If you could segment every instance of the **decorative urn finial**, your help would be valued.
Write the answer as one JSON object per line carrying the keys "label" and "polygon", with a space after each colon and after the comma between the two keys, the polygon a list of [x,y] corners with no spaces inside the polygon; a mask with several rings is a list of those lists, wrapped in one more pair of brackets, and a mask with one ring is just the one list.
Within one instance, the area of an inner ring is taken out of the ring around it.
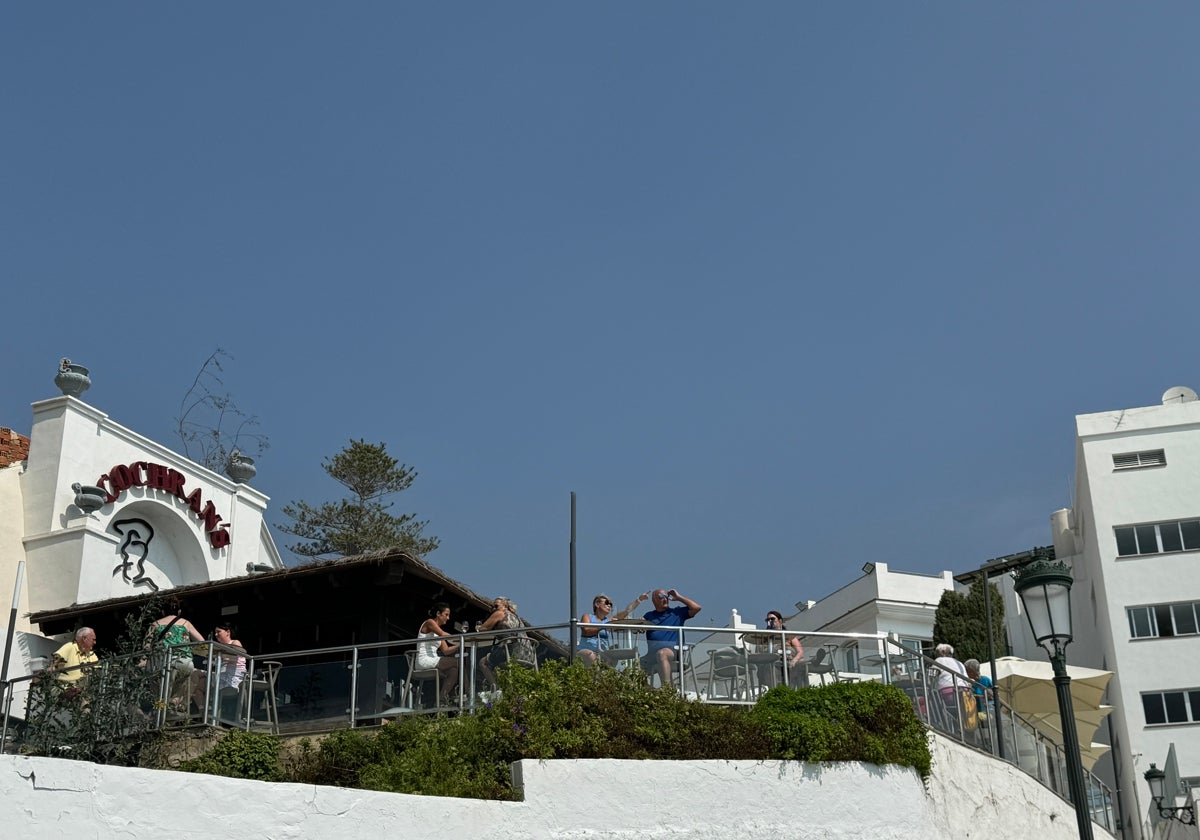
{"label": "decorative urn finial", "polygon": [[75,505],[86,514],[94,513],[106,504],[108,493],[103,489],[96,486],[85,486],[77,482],[71,485],[72,489],[76,493],[74,501]]}
{"label": "decorative urn finial", "polygon": [[69,358],[61,358],[59,370],[54,380],[57,386],[63,394],[77,398],[89,388],[91,384],[88,368],[71,362]]}
{"label": "decorative urn finial", "polygon": [[253,459],[245,455],[235,448],[230,454],[226,468],[226,472],[236,483],[248,483],[256,474],[256,469]]}

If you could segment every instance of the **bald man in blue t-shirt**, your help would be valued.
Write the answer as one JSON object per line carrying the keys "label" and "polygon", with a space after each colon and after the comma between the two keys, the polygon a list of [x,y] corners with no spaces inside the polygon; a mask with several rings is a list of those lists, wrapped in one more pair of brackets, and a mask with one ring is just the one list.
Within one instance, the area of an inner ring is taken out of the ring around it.
{"label": "bald man in blue t-shirt", "polygon": [[[643,618],[651,624],[661,627],[679,627],[701,611],[701,605],[681,595],[674,589],[654,589],[651,594],[654,609],[644,614]],[[642,659],[642,667],[648,674],[657,669],[663,687],[671,684],[671,671],[676,658],[675,647],[679,645],[681,634],[677,631],[663,629],[647,631],[648,652]],[[669,606],[673,600],[684,605],[673,608]]]}

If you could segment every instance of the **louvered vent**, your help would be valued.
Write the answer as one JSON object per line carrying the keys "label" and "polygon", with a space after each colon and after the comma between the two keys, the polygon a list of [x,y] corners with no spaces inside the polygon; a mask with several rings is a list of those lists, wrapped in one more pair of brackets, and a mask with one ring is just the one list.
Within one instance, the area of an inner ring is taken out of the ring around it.
{"label": "louvered vent", "polygon": [[1166,465],[1164,449],[1120,454],[1113,454],[1114,469],[1129,469],[1154,466],[1162,466]]}

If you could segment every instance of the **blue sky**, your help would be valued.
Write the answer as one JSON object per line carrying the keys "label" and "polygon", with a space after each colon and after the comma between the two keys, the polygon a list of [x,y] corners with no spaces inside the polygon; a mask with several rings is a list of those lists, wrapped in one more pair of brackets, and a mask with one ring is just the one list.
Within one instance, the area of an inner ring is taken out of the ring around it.
{"label": "blue sky", "polygon": [[421,474],[396,507],[426,517],[443,546],[428,559],[483,593],[509,595],[537,623],[567,618],[568,492],[579,493],[580,603],[602,589],[621,602],[652,586],[673,586],[704,604],[706,625],[824,595],[855,577],[866,560],[913,572],[963,571],[993,557],[1049,543],[1048,514],[1070,503],[1074,414],[1154,404],[1169,385],[1200,386],[1196,352],[1200,6],[1183,3],[1065,6],[931,3],[275,4],[16,4],[0,23],[0,262],[7,305],[1,336],[0,424],[28,432],[31,401],[52,396],[55,362],[64,355],[93,369],[88,401],[122,423],[170,445],[178,404],[201,363],[218,346],[231,353],[225,386],[271,438],[254,484],[282,504],[338,497],[319,462],[355,437],[380,442]]}

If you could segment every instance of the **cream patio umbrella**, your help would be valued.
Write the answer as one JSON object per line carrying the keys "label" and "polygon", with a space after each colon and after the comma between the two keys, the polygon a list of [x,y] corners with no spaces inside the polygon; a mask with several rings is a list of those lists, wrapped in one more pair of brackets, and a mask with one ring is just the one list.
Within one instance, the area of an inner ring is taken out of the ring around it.
{"label": "cream patio umbrella", "polygon": [[[1097,710],[1075,709],[1077,735],[1080,742],[1081,761],[1084,768],[1091,771],[1096,761],[1111,749],[1110,745],[1096,742],[1091,740],[1105,717],[1112,712],[1113,706],[1101,705]],[[1063,741],[1061,719],[1058,712],[1047,714],[1025,716],[1035,727],[1054,742],[1061,745]]]}
{"label": "cream patio umbrella", "polygon": [[[1012,657],[1003,657],[996,660],[996,686],[998,697],[1020,715],[1058,744],[1062,744],[1062,730],[1052,665],[1047,661],[1035,661]],[[1084,766],[1089,769],[1109,746],[1093,742],[1092,738],[1103,719],[1113,708],[1100,702],[1113,672],[1067,665],[1073,706]],[[987,674],[987,667],[980,668]]]}

